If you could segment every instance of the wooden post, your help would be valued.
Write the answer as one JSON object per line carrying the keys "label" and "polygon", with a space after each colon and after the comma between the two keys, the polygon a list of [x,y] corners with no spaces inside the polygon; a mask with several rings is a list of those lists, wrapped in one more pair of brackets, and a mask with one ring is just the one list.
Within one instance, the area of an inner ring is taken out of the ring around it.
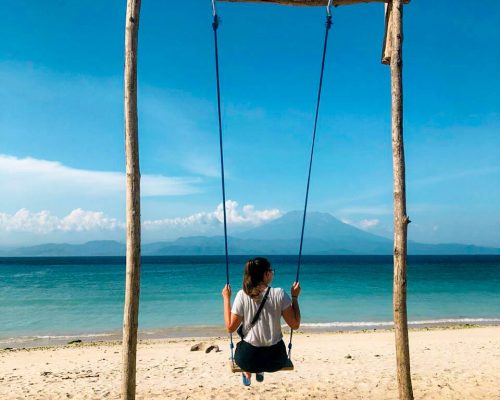
{"label": "wooden post", "polygon": [[385,4],[385,26],[384,39],[382,49],[382,64],[390,65],[391,56],[392,48],[392,11],[391,13],[392,7],[392,3],[388,3],[390,4]]}
{"label": "wooden post", "polygon": [[121,394],[123,400],[135,400],[136,384],[136,362],[139,296],[140,288],[140,198],[140,178],[138,140],[137,89],[137,56],[140,4],[141,0],[127,0],[126,24],[125,29],[125,59],[124,82],[125,147],[126,155],[126,213],[127,235],[126,264],[126,284],[123,329],[123,368]]}
{"label": "wooden post", "polygon": [[399,399],[404,400],[413,400],[413,395],[410,368],[410,361],[406,304],[407,274],[406,262],[407,256],[407,226],[410,221],[406,213],[405,168],[403,134],[403,107],[402,52],[403,32],[402,28],[403,6],[402,0],[393,0],[391,9],[392,17],[392,33],[391,42],[392,48],[390,61],[392,96],[392,141],[393,163],[394,217],[394,272],[393,295],[394,318],[396,351],[397,375],[399,391]]}

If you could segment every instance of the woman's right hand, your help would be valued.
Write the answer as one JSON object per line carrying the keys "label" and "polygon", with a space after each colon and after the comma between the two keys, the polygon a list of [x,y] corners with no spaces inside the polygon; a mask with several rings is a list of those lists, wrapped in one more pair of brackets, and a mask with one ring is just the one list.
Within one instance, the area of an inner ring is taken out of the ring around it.
{"label": "woman's right hand", "polygon": [[228,284],[226,284],[222,290],[222,297],[225,299],[230,299],[231,297],[231,286]]}
{"label": "woman's right hand", "polygon": [[297,298],[299,295],[301,290],[299,282],[294,282],[292,285],[291,290],[291,294],[292,298]]}

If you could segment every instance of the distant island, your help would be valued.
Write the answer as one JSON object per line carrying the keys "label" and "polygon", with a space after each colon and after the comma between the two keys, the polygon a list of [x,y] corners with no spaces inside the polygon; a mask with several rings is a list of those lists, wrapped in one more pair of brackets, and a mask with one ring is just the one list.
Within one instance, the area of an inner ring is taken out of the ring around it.
{"label": "distant island", "polygon": [[[344,223],[327,213],[311,212],[307,217],[303,253],[311,255],[391,255],[393,243],[391,239],[369,233],[348,224]],[[294,211],[290,212],[275,220],[228,238],[229,253],[233,255],[261,254],[266,255],[297,255],[302,214]],[[76,256],[125,256],[125,243],[114,241],[91,241],[83,244],[58,244],[54,243],[0,250],[0,257],[53,257]],[[224,255],[224,236],[192,236],[182,237],[172,241],[146,243],[142,244],[142,255],[148,256],[175,255]],[[426,244],[408,241],[408,255],[490,255],[500,254],[500,249],[460,244]]]}

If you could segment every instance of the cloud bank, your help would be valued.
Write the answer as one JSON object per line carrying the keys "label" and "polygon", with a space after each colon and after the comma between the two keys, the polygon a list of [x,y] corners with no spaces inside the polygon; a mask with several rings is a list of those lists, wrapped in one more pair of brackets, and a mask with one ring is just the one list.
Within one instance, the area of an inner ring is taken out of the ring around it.
{"label": "cloud bank", "polygon": [[[0,234],[3,244],[9,245],[16,244],[28,245],[55,241],[62,242],[101,240],[106,239],[123,241],[125,237],[125,222],[110,217],[99,211],[84,210],[80,208],[72,210],[69,214],[59,217],[46,210],[34,212],[23,208],[12,214],[0,213]],[[190,216],[167,219],[153,220],[144,220],[142,224],[144,242],[166,240],[173,240],[180,236],[203,235],[223,235],[223,204],[219,204],[214,211],[196,213]],[[240,209],[237,201],[227,200],[227,222],[232,230],[240,230],[258,225],[281,216],[282,212],[277,209],[256,210],[253,205],[245,205]]]}
{"label": "cloud bank", "polygon": [[[226,217],[228,225],[242,226],[246,227],[255,226],[275,219],[281,216],[282,212],[278,209],[255,210],[254,205],[244,205],[240,212],[238,202],[230,200],[226,200]],[[224,219],[223,212],[223,206],[221,202],[213,212],[205,212],[197,213],[187,217],[145,221],[143,225],[147,229],[160,229],[166,227],[193,227],[214,226],[218,227],[222,224]]]}
{"label": "cloud bank", "polygon": [[[71,193],[75,195],[75,191],[86,196],[90,195],[102,197],[125,193],[125,174],[120,172],[94,171],[69,167],[57,162],[37,159],[29,157],[21,158],[0,154],[0,186],[9,188],[9,197],[17,194],[32,195],[37,195],[41,192],[64,193]],[[184,177],[167,177],[159,175],[142,175],[141,180],[141,196],[170,196],[192,194],[200,191],[198,184],[202,181],[198,178]]]}
{"label": "cloud bank", "polygon": [[26,209],[21,209],[13,215],[4,213],[0,213],[0,231],[9,232],[24,232],[38,234],[46,234],[57,231],[66,232],[89,232],[97,230],[106,230],[125,229],[125,224],[113,218],[106,217],[102,212],[92,211],[87,211],[80,209],[76,209],[70,212],[67,216],[60,218],[51,214],[49,211],[31,212]]}

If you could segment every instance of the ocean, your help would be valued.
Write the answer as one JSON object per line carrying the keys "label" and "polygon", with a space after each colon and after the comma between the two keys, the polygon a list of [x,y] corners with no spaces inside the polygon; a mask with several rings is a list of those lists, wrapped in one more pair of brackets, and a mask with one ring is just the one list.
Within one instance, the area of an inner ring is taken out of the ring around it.
{"label": "ocean", "polygon": [[[50,257],[44,258],[0,258],[0,347],[31,346],[65,342],[73,339],[92,340],[118,339],[121,335],[124,295],[125,261],[123,257]],[[302,329],[342,330],[387,328],[391,326],[392,314],[392,256],[305,256],[302,263],[300,279],[302,290],[300,301],[302,317]],[[221,290],[226,281],[224,257],[217,256],[143,257],[141,271],[140,315],[139,326],[141,337],[201,336],[224,333],[223,324]],[[500,324],[500,256],[410,256],[408,260],[408,316],[411,325],[456,324]],[[272,286],[285,288],[287,293],[295,277],[297,256],[271,256],[270,260],[276,270]],[[241,286],[243,267],[247,257],[237,256],[230,258],[230,279],[234,296]]]}

